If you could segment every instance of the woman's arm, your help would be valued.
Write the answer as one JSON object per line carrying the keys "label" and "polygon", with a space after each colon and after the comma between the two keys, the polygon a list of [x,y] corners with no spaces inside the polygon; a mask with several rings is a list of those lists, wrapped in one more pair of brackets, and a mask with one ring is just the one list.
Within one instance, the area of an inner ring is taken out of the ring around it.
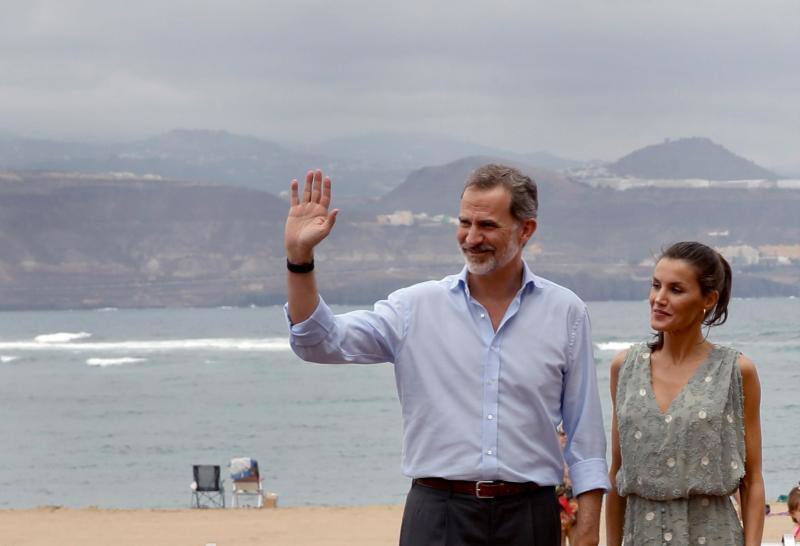
{"label": "woman's arm", "polygon": [[745,445],[746,449],[745,475],[740,485],[741,509],[746,546],[761,546],[765,514],[765,491],[762,472],[762,441],[760,417],[760,401],[761,395],[760,384],[755,364],[747,357],[741,356],[739,362],[742,375],[744,402]]}
{"label": "woman's arm", "polygon": [[622,542],[624,516],[626,505],[626,499],[618,494],[616,490],[616,475],[621,465],[621,454],[620,450],[618,426],[616,414],[616,396],[619,373],[627,355],[626,351],[616,355],[612,362],[610,370],[610,385],[612,405],[611,449],[612,457],[609,475],[611,488],[607,495],[605,515],[606,523],[606,546],[620,546]]}

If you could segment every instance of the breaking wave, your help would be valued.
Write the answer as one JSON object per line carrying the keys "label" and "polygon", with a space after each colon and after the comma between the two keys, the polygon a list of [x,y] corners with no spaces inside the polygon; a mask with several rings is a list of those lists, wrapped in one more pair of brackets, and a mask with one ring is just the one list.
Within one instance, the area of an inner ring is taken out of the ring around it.
{"label": "breaking wave", "polygon": [[122,358],[90,358],[86,360],[86,364],[90,366],[96,366],[101,367],[123,365],[144,362],[148,359],[131,357],[124,357]]}
{"label": "breaking wave", "polygon": [[86,332],[79,332],[75,333],[67,332],[57,332],[59,333],[44,334],[36,336],[34,340],[39,343],[61,343],[70,342],[76,340],[89,338],[93,334]]}
{"label": "breaking wave", "polygon": [[595,345],[598,350],[603,351],[621,351],[629,348],[634,344],[631,342],[624,342],[610,341],[612,342],[596,343]]}
{"label": "breaking wave", "polygon": [[[78,351],[148,352],[167,351],[196,350],[247,351],[257,352],[288,351],[290,347],[287,338],[212,338],[157,340],[139,340],[96,342],[70,342],[64,338],[60,341],[38,341],[42,336],[37,336],[34,341],[0,341],[0,350],[17,351],[56,350],[60,349]],[[51,334],[48,336],[63,335],[61,334]],[[89,337],[89,333],[80,337]],[[79,334],[68,334],[73,337]]]}

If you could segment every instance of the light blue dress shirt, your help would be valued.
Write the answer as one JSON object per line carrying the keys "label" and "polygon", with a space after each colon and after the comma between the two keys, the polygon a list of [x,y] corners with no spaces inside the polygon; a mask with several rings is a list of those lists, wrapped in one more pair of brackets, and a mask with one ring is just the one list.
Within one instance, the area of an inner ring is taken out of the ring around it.
{"label": "light blue dress shirt", "polygon": [[[470,295],[465,267],[460,274],[403,288],[375,304],[374,309],[334,315],[322,298],[313,314],[303,322],[290,325],[290,346],[301,359],[321,363],[393,363],[403,418],[402,472],[411,478],[426,477],[467,480],[500,480],[555,485],[563,481],[563,460],[567,461],[575,495],[589,490],[610,488],[605,454],[606,446],[593,357],[590,323],[585,304],[571,291],[533,274],[525,264],[523,284],[495,332],[487,310]],[[556,427],[563,420],[569,440],[562,458]]]}

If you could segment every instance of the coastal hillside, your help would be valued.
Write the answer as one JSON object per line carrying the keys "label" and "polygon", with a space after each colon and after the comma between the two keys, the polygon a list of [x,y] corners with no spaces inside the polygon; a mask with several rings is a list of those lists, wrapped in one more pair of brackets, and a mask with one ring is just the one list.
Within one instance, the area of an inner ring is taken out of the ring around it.
{"label": "coastal hillside", "polygon": [[[0,172],[0,306],[4,309],[244,305],[281,303],[285,297],[283,230],[288,203],[269,193],[240,187],[119,175],[31,172]],[[555,172],[517,164],[536,179],[540,190],[539,227],[525,255],[538,272],[572,288],[586,299],[637,299],[644,297],[654,255],[669,241],[699,239],[719,248],[736,267],[736,296],[800,295],[800,225],[795,212],[800,209],[800,191],[787,189],[691,189],[640,188],[621,191],[578,184]],[[464,263],[455,239],[459,195],[469,172],[492,158],[473,157],[414,171],[404,183],[380,200],[356,206],[340,198],[334,185],[334,206],[342,208],[335,231],[317,251],[319,281],[331,303],[368,303],[403,285],[452,273]]]}
{"label": "coastal hillside", "polygon": [[667,139],[662,143],[648,146],[634,151],[607,166],[608,170],[617,175],[646,179],[692,179],[715,180],[774,180],[780,177],[777,174],[735,154],[726,148],[706,138],[694,137],[673,140]]}
{"label": "coastal hillside", "polygon": [[[517,163],[517,167],[534,179],[539,189],[539,226],[536,237],[541,243],[561,252],[571,249],[575,256],[607,255],[612,259],[633,259],[644,256],[648,249],[657,249],[666,241],[689,238],[712,239],[714,243],[723,246],[742,244],[793,244],[800,240],[800,225],[795,212],[800,209],[800,191],[792,190],[732,188],[698,189],[694,190],[644,187],[621,191],[605,188],[597,188],[578,183],[559,173]],[[417,214],[457,216],[459,197],[468,174],[479,166],[503,158],[471,157],[444,165],[423,168],[411,173],[405,182],[374,204],[376,211],[382,213],[405,210]]]}
{"label": "coastal hillside", "polygon": [[405,209],[432,214],[448,214],[455,216],[458,210],[458,200],[468,175],[478,167],[487,163],[499,163],[513,165],[532,177],[537,183],[540,203],[550,203],[586,200],[595,193],[593,189],[569,180],[555,171],[543,169],[527,163],[496,156],[472,156],[441,165],[423,167],[412,172],[403,183],[383,197],[377,203],[377,209],[386,212]]}
{"label": "coastal hillside", "polygon": [[245,303],[247,296],[263,294],[265,278],[276,269],[271,262],[283,254],[280,236],[287,207],[285,202],[265,192],[198,183],[54,173],[2,173],[0,183],[0,308],[47,308],[183,306]]}

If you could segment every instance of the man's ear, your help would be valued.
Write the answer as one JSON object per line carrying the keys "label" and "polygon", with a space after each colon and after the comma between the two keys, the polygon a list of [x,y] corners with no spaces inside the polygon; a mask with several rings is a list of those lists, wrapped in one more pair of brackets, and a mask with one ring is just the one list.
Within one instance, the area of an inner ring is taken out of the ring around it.
{"label": "man's ear", "polygon": [[528,218],[521,223],[520,237],[522,245],[525,245],[530,238],[532,237],[536,230],[538,225],[536,219],[532,218]]}

